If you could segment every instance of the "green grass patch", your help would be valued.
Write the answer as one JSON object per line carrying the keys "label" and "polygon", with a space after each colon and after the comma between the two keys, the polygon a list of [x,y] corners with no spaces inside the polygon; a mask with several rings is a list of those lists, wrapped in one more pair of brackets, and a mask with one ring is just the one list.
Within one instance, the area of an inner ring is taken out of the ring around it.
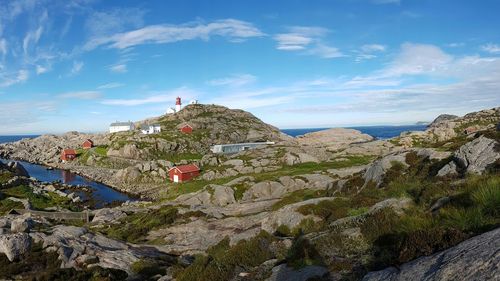
{"label": "green grass patch", "polygon": [[153,210],[146,212],[135,213],[120,220],[119,224],[112,225],[99,229],[99,231],[113,238],[134,243],[144,242],[147,235],[150,231],[156,228],[169,226],[169,225],[173,224],[178,216],[178,209],[172,206],[166,206],[159,209]]}
{"label": "green grass patch", "polygon": [[17,198],[23,198],[28,199],[34,209],[41,210],[45,209],[45,208],[57,206],[69,209],[75,211],[79,211],[80,209],[72,203],[68,198],[62,197],[54,193],[50,192],[46,195],[35,194],[32,192],[32,188],[24,185],[20,185],[12,188],[4,189],[3,192],[5,195],[10,196]]}
{"label": "green grass patch", "polygon": [[304,189],[302,190],[298,190],[289,194],[273,205],[272,208],[273,211],[277,210],[283,207],[284,206],[295,203],[304,201],[310,199],[321,197],[325,197],[326,191],[322,190],[314,190]]}
{"label": "green grass patch", "polygon": [[7,199],[5,199],[0,201],[0,215],[4,215],[13,209],[24,209],[23,203],[14,201]]}
{"label": "green grass patch", "polygon": [[176,280],[181,281],[210,281],[229,280],[234,277],[238,270],[242,270],[247,271],[275,257],[274,253],[269,249],[272,242],[276,241],[275,237],[263,231],[259,235],[248,240],[244,240],[240,241],[235,245],[231,247],[229,244],[229,238],[225,238],[221,242],[207,250],[207,255],[198,255],[193,263],[185,269],[177,274]]}

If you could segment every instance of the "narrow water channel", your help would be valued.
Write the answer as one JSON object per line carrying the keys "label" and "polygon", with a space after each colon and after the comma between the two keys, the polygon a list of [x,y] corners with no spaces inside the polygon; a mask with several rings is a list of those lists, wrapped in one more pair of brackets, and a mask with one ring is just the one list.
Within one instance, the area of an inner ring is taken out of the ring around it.
{"label": "narrow water channel", "polygon": [[[15,161],[21,163],[27,171],[31,177],[43,182],[51,182],[58,181],[70,185],[84,185],[92,188],[92,199],[94,199],[96,208],[101,208],[107,204],[114,202],[124,202],[130,200],[130,201],[137,200],[124,193],[116,190],[106,185],[90,180],[66,170],[56,169],[49,170],[44,166],[30,163],[23,161],[0,159],[0,161],[6,164],[11,161]],[[85,196],[85,193],[81,192],[76,192],[81,196]]]}

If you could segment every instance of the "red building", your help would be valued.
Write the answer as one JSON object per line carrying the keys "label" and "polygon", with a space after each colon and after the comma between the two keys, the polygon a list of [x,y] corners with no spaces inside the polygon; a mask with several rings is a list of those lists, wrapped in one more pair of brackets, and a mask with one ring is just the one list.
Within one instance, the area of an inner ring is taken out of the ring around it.
{"label": "red building", "polygon": [[192,133],[193,129],[189,124],[185,124],[187,125],[183,125],[180,130],[183,133]]}
{"label": "red building", "polygon": [[85,149],[89,149],[93,147],[94,145],[92,140],[89,139],[85,140],[85,141],[82,146]]}
{"label": "red building", "polygon": [[76,152],[74,149],[64,149],[61,156],[61,160],[66,161],[70,161],[76,158],[77,153]]}
{"label": "red building", "polygon": [[188,181],[200,175],[200,170],[197,165],[191,164],[187,165],[183,165],[174,167],[169,170],[169,176],[171,181],[176,183]]}

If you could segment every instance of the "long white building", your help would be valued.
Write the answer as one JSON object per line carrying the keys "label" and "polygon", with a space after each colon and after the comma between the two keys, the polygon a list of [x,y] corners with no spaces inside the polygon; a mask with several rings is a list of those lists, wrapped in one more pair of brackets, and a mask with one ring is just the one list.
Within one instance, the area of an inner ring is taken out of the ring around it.
{"label": "long white building", "polygon": [[111,133],[121,132],[126,131],[131,131],[135,129],[135,127],[134,123],[130,122],[117,122],[110,124],[109,131]]}

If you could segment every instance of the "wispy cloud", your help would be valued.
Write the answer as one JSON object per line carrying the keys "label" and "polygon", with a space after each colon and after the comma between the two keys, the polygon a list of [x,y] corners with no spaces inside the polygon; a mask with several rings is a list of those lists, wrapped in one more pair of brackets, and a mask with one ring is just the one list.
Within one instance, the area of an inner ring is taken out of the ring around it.
{"label": "wispy cloud", "polygon": [[356,53],[355,60],[357,62],[363,62],[361,61],[377,58],[376,52],[377,53],[383,52],[387,49],[385,45],[377,44],[366,44],[362,46],[361,46],[359,50],[355,50],[354,53]]}
{"label": "wispy cloud", "polygon": [[111,36],[93,38],[83,47],[87,50],[91,50],[101,46],[105,46],[111,48],[123,49],[144,44],[164,44],[187,40],[192,40],[199,39],[207,41],[214,36],[224,37],[231,41],[239,41],[254,37],[260,37],[266,35],[252,24],[244,21],[233,19],[224,19],[215,21],[207,24],[199,23],[191,23],[180,25],[152,25],[148,26],[128,32],[118,33]]}
{"label": "wispy cloud", "polygon": [[299,26],[288,27],[288,32],[275,35],[273,38],[277,43],[276,49],[284,51],[299,51],[303,54],[314,55],[324,58],[334,58],[343,57],[344,55],[338,48],[326,45],[323,41],[323,39],[329,32],[329,30],[321,27]]}
{"label": "wispy cloud", "polygon": [[85,21],[85,28],[90,37],[98,37],[111,35],[120,32],[122,32],[128,29],[135,29],[144,25],[144,16],[147,12],[138,8],[115,8],[108,11],[92,11]]}
{"label": "wispy cloud", "polygon": [[36,65],[36,74],[39,75],[47,72],[51,69],[49,67],[40,65]]}
{"label": "wispy cloud", "polygon": [[5,38],[1,38],[3,39],[0,39],[0,52],[2,55],[2,57],[5,57],[7,54],[7,42]]}
{"label": "wispy cloud", "polygon": [[83,69],[84,65],[84,62],[80,61],[73,61],[73,64],[70,73],[71,75],[75,75],[79,73]]}
{"label": "wispy cloud", "polygon": [[214,86],[226,86],[237,87],[249,84],[255,82],[258,78],[250,74],[236,74],[229,77],[221,78],[208,81],[208,84]]}
{"label": "wispy cloud", "polygon": [[481,50],[482,50],[489,53],[496,54],[500,54],[500,45],[496,44],[488,43],[490,44],[488,44],[481,46]]}
{"label": "wispy cloud", "polygon": [[98,86],[97,89],[111,89],[125,86],[126,85],[122,83],[112,82],[113,83],[109,83]]}
{"label": "wispy cloud", "polygon": [[22,69],[13,74],[10,74],[0,73],[0,87],[8,87],[15,84],[25,82],[29,77],[29,73],[26,69]]}
{"label": "wispy cloud", "polygon": [[78,99],[87,100],[100,98],[102,96],[100,92],[96,91],[80,91],[76,92],[69,92],[61,94],[57,97],[63,98],[70,99]]}
{"label": "wispy cloud", "polygon": [[119,73],[124,73],[128,71],[127,66],[126,64],[116,64],[109,67],[109,68],[112,72]]}
{"label": "wispy cloud", "polygon": [[152,94],[146,97],[127,99],[111,99],[103,100],[101,103],[105,105],[124,106],[136,106],[148,104],[153,104],[169,102],[174,103],[176,96],[181,96],[186,99],[195,98],[199,93],[186,87],[181,87],[170,91],[166,91],[159,93]]}

